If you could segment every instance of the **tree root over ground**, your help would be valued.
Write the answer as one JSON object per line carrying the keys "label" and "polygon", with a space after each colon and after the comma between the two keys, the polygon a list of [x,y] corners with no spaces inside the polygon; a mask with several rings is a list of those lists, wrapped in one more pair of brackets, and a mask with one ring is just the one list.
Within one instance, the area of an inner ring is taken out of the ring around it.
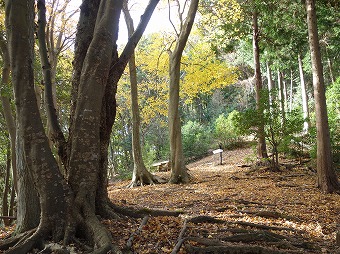
{"label": "tree root over ground", "polygon": [[[263,254],[304,253],[310,250],[315,250],[313,245],[300,239],[294,238],[269,231],[272,230],[279,231],[283,230],[288,231],[295,231],[289,228],[277,227],[271,227],[263,225],[238,221],[233,222],[225,221],[208,216],[197,216],[184,221],[183,225],[176,244],[171,253],[171,254],[175,254],[179,252],[182,246],[189,253],[216,253],[245,254],[250,253],[254,254],[259,253]],[[207,228],[206,223],[211,224],[219,224],[223,223],[231,226],[236,225],[259,228],[262,230],[251,230],[240,228],[224,228],[219,230],[219,232],[230,232],[230,235],[224,237],[212,238],[213,232],[207,237],[202,237]],[[197,229],[197,227],[202,227],[202,232],[198,229],[197,236],[185,236],[187,229],[190,228],[192,235],[193,228]],[[233,245],[232,243],[238,243],[237,245]],[[190,227],[187,223],[191,223]],[[261,242],[264,246],[260,246]]]}

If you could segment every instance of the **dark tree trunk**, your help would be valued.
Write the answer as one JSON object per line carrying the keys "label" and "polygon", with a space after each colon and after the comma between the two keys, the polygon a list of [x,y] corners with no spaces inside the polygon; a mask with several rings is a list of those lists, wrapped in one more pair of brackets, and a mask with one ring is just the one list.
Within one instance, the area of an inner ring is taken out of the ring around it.
{"label": "dark tree trunk", "polygon": [[265,139],[265,135],[263,117],[263,108],[261,107],[262,99],[262,78],[260,66],[259,43],[258,17],[257,11],[253,11],[252,17],[253,39],[253,52],[255,68],[255,79],[256,101],[256,106],[260,120],[260,123],[258,127],[257,134],[258,143],[257,148],[257,155],[260,159],[264,158],[268,158],[266,144]]}
{"label": "dark tree trunk", "polygon": [[[34,25],[34,2],[26,1],[24,5],[21,1],[14,0],[7,3],[6,10],[6,14],[12,71],[12,77],[15,97],[17,117],[17,134],[19,142],[17,153],[19,158],[18,163],[26,162],[21,168],[25,174],[22,181],[32,180],[40,198],[40,221],[37,231],[19,246],[13,248],[7,253],[25,253],[33,247],[41,236],[53,232],[53,240],[61,240],[66,226],[67,213],[69,204],[69,191],[66,184],[63,180],[56,162],[49,147],[48,140],[45,134],[36,100],[34,88],[33,67]],[[36,210],[26,212],[35,216]],[[35,206],[39,204],[35,199],[31,205]],[[19,184],[19,195],[21,194]]]}
{"label": "dark tree trunk", "polygon": [[[34,1],[25,0],[24,4],[18,0],[6,2],[6,18],[10,47],[13,82],[16,100],[18,146],[19,180],[33,182],[39,194],[39,201],[31,202],[19,188],[20,198],[26,206],[40,203],[40,217],[38,228],[26,237],[7,253],[26,253],[43,240],[50,237],[55,241],[63,240],[65,244],[75,236],[81,234],[95,247],[94,253],[106,253],[111,250],[118,251],[112,244],[111,236],[98,219],[96,214],[106,214],[108,201],[107,188],[107,158],[110,135],[116,112],[115,96],[118,82],[134,49],[142,35],[151,16],[159,0],[151,0],[135,32],[131,37],[119,59],[116,44],[118,33],[119,19],[122,6],[122,0],[118,1],[84,1],[81,11],[78,37],[76,41],[76,53],[74,65],[75,69],[73,84],[73,102],[77,101],[72,107],[70,132],[66,158],[64,162],[67,167],[65,174],[67,178],[67,184],[59,170],[58,165],[52,153],[44,130],[36,100],[34,88],[33,64],[34,32]],[[36,211],[19,209],[20,214],[27,212],[28,215],[39,215]],[[96,7],[93,13],[91,7]],[[45,3],[41,0],[39,4]]]}
{"label": "dark tree trunk", "polygon": [[313,80],[315,104],[317,135],[317,167],[318,185],[321,190],[326,193],[339,192],[340,187],[338,178],[333,167],[330,138],[325,92],[325,87],[323,73],[323,68],[321,58],[318,34],[316,13],[315,0],[306,0],[307,18],[310,51],[311,53]]}

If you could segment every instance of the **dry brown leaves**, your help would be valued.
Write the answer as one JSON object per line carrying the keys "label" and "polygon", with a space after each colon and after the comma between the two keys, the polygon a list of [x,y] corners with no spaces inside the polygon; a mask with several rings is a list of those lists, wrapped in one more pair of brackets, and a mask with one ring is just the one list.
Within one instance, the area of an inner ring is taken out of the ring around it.
{"label": "dry brown leaves", "polygon": [[[335,194],[322,194],[315,186],[315,174],[309,170],[303,165],[299,166],[297,161],[289,161],[297,165],[292,169],[284,169],[280,172],[273,173],[266,170],[258,170],[249,174],[249,168],[241,168],[240,165],[246,164],[245,159],[252,152],[250,148],[223,152],[223,165],[217,165],[219,157],[211,156],[187,166],[193,181],[189,184],[183,185],[174,185],[168,184],[138,187],[133,189],[126,189],[127,181],[120,182],[110,186],[109,191],[110,198],[116,204],[136,208],[160,209],[185,212],[180,218],[170,217],[152,217],[139,235],[135,237],[132,250],[136,253],[170,253],[176,244],[179,233],[185,219],[201,215],[210,216],[225,221],[221,224],[205,223],[194,224],[189,223],[185,236],[198,237],[222,240],[231,235],[233,230],[242,230],[249,233],[255,230],[262,230],[251,224],[275,227],[279,229],[270,231],[281,235],[287,239],[292,240],[296,245],[311,246],[307,248],[296,248],[297,253],[335,253],[339,251],[335,243],[335,236],[340,224],[340,196]],[[110,229],[116,242],[123,248],[131,234],[139,227],[140,220],[131,220],[127,222],[111,222],[118,225]],[[267,247],[267,241],[250,243]],[[169,173],[158,173],[164,177],[169,177]],[[185,253],[183,247],[179,253]],[[279,247],[269,244],[274,249]]]}

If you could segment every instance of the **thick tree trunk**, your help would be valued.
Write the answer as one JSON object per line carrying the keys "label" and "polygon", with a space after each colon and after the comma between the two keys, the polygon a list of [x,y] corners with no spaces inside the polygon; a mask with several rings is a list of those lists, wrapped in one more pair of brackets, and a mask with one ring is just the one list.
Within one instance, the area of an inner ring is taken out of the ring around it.
{"label": "thick tree trunk", "polygon": [[168,115],[170,138],[170,156],[171,174],[169,182],[172,183],[185,183],[189,182],[189,176],[185,164],[183,152],[181,132],[181,124],[179,110],[179,95],[180,73],[180,63],[183,51],[187,42],[194,21],[198,6],[198,0],[192,0],[190,5],[185,23],[181,25],[180,33],[174,49],[170,54],[170,60],[169,73],[170,77],[169,100],[169,106]]}
{"label": "thick tree trunk", "polygon": [[253,51],[255,70],[255,79],[256,101],[256,106],[260,119],[262,119],[257,131],[257,137],[258,141],[257,150],[257,155],[259,159],[268,158],[266,144],[265,139],[265,135],[263,117],[263,110],[261,106],[262,101],[261,97],[262,89],[262,79],[260,65],[259,44],[258,17],[257,11],[253,11],[252,17],[253,39]]}
{"label": "thick tree trunk", "polygon": [[[141,37],[150,18],[159,0],[151,0],[136,31],[130,39],[121,56],[118,58],[116,42],[118,35],[119,18],[122,6],[122,1],[101,0],[96,12],[92,13],[90,4],[98,1],[84,1],[79,26],[81,30],[76,44],[81,49],[76,49],[76,57],[81,63],[76,65],[74,80],[73,99],[77,101],[72,111],[72,118],[68,156],[67,184],[60,172],[56,161],[50,149],[40,116],[34,91],[33,69],[34,23],[34,1],[27,0],[24,4],[17,0],[6,2],[6,18],[10,43],[11,61],[13,68],[13,81],[15,93],[18,119],[18,165],[26,175],[22,179],[26,181],[32,180],[38,190],[41,211],[39,225],[35,233],[26,237],[15,247],[7,253],[27,253],[37,243],[52,236],[52,240],[58,241],[64,238],[65,243],[77,234],[81,234],[95,246],[95,253],[106,253],[113,249],[110,235],[95,215],[107,212],[101,210],[108,203],[107,186],[107,154],[111,131],[115,116],[116,109],[115,96],[117,84],[136,45]],[[89,26],[93,28],[91,34],[80,34],[85,31],[90,32]],[[29,215],[36,214],[35,211],[27,211]]]}
{"label": "thick tree trunk", "polygon": [[[31,179],[40,196],[40,219],[39,226],[36,232],[21,245],[11,249],[8,253],[25,253],[32,248],[41,237],[53,231],[53,239],[57,240],[61,239],[65,228],[68,208],[70,204],[69,197],[69,190],[59,171],[57,164],[49,147],[38,109],[34,88],[33,68],[34,22],[34,2],[26,1],[24,5],[21,1],[14,0],[6,3],[6,23],[8,30],[13,83],[16,102],[16,109],[18,121],[17,126],[17,138],[19,145],[17,146],[18,164],[25,162],[25,164],[18,167],[18,173],[20,178],[19,168],[25,173],[25,177],[21,180],[27,180]],[[19,213],[26,212],[37,217],[36,210],[23,211],[18,209],[18,220],[20,216]],[[19,183],[19,199],[24,197],[20,191],[21,186]],[[37,205],[36,200],[34,200],[33,206]]]}
{"label": "thick tree trunk", "polygon": [[311,53],[313,80],[315,102],[317,137],[317,167],[318,185],[321,190],[326,193],[339,192],[340,187],[339,182],[332,163],[332,157],[330,139],[330,135],[326,103],[324,78],[323,75],[323,68],[321,58],[319,41],[318,36],[317,22],[315,4],[315,0],[306,0],[307,18],[310,51]]}
{"label": "thick tree trunk", "polygon": [[303,129],[304,133],[308,133],[310,123],[309,120],[309,114],[308,99],[306,86],[303,71],[303,67],[300,53],[298,56],[299,71],[300,77],[301,92],[302,100],[303,116],[305,120],[304,123],[304,127]]}

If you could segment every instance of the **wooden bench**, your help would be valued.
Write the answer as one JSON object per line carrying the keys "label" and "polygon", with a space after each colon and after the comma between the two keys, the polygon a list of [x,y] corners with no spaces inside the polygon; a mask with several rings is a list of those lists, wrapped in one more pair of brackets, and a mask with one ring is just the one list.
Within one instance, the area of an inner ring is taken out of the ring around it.
{"label": "wooden bench", "polygon": [[157,167],[159,172],[165,172],[170,170],[170,168],[169,161],[167,160],[165,161],[163,161],[152,164],[153,167]]}

